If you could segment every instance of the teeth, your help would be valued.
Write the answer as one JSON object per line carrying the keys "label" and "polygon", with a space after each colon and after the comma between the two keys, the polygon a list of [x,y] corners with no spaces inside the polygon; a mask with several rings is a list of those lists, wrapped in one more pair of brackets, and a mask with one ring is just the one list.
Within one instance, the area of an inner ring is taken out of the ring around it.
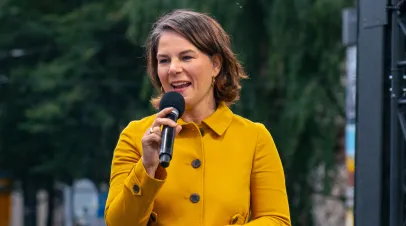
{"label": "teeth", "polygon": [[175,82],[177,83],[173,83],[170,85],[175,86],[179,86],[188,84],[190,82]]}

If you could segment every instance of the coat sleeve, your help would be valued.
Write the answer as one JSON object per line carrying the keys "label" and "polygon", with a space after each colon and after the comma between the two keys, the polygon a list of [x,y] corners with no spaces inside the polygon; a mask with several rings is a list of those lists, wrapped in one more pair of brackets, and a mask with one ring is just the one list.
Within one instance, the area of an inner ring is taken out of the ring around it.
{"label": "coat sleeve", "polygon": [[120,136],[118,143],[114,151],[111,169],[110,186],[105,211],[105,218],[107,226],[132,226],[134,225],[143,226],[147,225],[149,219],[152,211],[154,201],[166,178],[166,171],[162,168],[157,168],[156,177],[160,179],[151,178],[146,172],[141,159],[141,154],[135,143],[135,139],[141,139],[140,132],[136,131],[136,122],[131,122],[123,131]]}
{"label": "coat sleeve", "polygon": [[253,163],[253,167],[251,175],[251,201],[252,221],[246,224],[248,226],[261,226],[265,225],[270,226],[291,226],[290,214],[283,167],[279,155],[272,137],[263,124],[257,124],[259,129],[257,144]]}

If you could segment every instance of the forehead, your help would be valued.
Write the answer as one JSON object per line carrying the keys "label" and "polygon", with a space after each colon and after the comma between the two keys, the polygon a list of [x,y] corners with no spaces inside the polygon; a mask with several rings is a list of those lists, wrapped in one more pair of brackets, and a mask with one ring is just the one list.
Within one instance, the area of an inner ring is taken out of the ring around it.
{"label": "forehead", "polygon": [[185,50],[192,50],[197,51],[197,48],[183,36],[180,34],[176,32],[172,31],[165,31],[161,36],[158,43],[157,54],[166,54],[170,52],[181,52]]}

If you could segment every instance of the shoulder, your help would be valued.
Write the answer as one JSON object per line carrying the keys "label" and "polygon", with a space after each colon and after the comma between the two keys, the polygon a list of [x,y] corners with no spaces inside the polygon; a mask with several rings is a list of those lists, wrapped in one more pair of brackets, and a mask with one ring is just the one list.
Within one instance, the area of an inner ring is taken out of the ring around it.
{"label": "shoulder", "polygon": [[245,125],[245,127],[240,129],[240,131],[244,131],[244,141],[247,141],[246,137],[253,139],[252,142],[255,142],[253,150],[254,156],[255,171],[259,169],[264,169],[264,167],[278,167],[282,168],[281,160],[279,154],[277,147],[271,134],[268,130],[263,123],[257,122],[252,121],[237,115],[235,115],[233,121],[240,124]]}
{"label": "shoulder", "polygon": [[244,127],[245,128],[250,130],[251,132],[255,131],[258,135],[270,135],[270,133],[263,123],[258,122],[254,121],[251,120],[237,114],[233,114],[233,124]]}
{"label": "shoulder", "polygon": [[237,114],[233,114],[233,120],[232,124],[233,124],[243,131],[244,134],[249,134],[251,138],[253,134],[254,135],[256,140],[256,145],[260,145],[268,143],[272,143],[274,142],[272,136],[270,132],[263,123],[250,120]]}

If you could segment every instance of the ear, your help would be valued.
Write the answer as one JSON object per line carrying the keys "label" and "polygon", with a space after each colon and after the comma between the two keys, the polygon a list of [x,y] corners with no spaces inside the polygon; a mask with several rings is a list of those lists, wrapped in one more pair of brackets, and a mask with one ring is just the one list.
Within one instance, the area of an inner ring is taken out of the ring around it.
{"label": "ear", "polygon": [[220,54],[216,54],[212,56],[211,59],[213,66],[213,76],[216,77],[219,73],[222,67],[222,58]]}

